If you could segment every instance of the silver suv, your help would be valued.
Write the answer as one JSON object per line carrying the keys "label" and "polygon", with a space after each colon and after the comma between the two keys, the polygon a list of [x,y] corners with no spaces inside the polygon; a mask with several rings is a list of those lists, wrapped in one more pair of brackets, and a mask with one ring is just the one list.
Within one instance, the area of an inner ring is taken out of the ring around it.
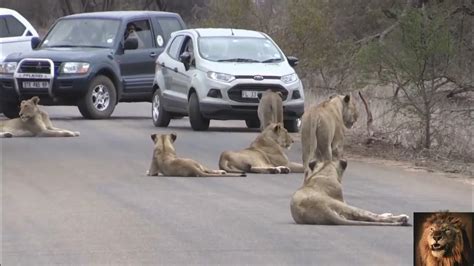
{"label": "silver suv", "polygon": [[222,120],[245,120],[248,128],[259,128],[257,109],[259,101],[258,95],[268,89],[281,92],[283,96],[285,127],[291,132],[297,132],[299,119],[304,111],[304,97],[302,84],[293,67],[298,64],[298,59],[294,57],[286,57],[272,39],[266,34],[254,31],[233,29],[188,29],[174,32],[163,53],[157,58],[152,105],[152,117],[155,126],[162,127],[168,126],[171,119],[176,117],[189,116],[191,127],[195,130],[207,130],[211,119]]}

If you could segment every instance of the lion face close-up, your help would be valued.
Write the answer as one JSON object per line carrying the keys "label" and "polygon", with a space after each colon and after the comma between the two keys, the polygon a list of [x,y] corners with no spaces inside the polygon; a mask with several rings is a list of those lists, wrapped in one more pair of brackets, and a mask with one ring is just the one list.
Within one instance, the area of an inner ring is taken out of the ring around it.
{"label": "lion face close-up", "polygon": [[423,225],[423,233],[418,245],[422,263],[422,265],[467,265],[467,261],[469,260],[470,244],[466,232],[466,228],[461,219],[447,212],[440,213],[436,213],[429,217]]}
{"label": "lion face close-up", "polygon": [[32,118],[37,114],[39,113],[39,110],[37,105],[39,101],[39,98],[35,96],[28,100],[23,100],[20,105],[20,110],[19,115],[22,121],[27,121]]}

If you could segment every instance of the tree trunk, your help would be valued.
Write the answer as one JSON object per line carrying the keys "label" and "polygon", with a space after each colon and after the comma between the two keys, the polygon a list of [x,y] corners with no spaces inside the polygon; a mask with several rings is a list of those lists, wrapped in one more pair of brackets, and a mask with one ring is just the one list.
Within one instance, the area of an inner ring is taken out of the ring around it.
{"label": "tree trunk", "polygon": [[425,122],[425,133],[424,148],[429,149],[430,149],[431,143],[431,115],[429,111],[426,113]]}

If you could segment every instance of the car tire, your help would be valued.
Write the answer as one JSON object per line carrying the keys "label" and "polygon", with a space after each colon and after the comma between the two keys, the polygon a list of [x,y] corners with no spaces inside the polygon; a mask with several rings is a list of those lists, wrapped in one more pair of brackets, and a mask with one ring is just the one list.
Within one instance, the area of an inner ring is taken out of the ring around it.
{"label": "car tire", "polygon": [[152,116],[153,124],[157,127],[166,127],[169,125],[171,118],[170,114],[165,110],[164,111],[160,90],[156,90],[153,95],[152,102]]}
{"label": "car tire", "polygon": [[208,129],[209,128],[210,120],[203,117],[200,111],[200,109],[198,97],[196,93],[192,93],[189,99],[188,110],[189,118],[192,129],[196,131],[203,131]]}
{"label": "car tire", "polygon": [[254,129],[256,128],[260,128],[260,122],[259,120],[249,119],[247,120],[245,120],[245,122],[248,128]]}
{"label": "car tire", "polygon": [[3,102],[2,105],[2,109],[3,113],[6,117],[11,119],[20,117],[19,116],[20,108],[19,103]]}
{"label": "car tire", "polygon": [[294,119],[290,120],[284,120],[284,126],[287,130],[288,132],[295,133],[299,132],[299,119]]}
{"label": "car tire", "polygon": [[114,110],[115,106],[117,102],[117,94],[116,89],[113,83],[109,78],[105,76],[99,75],[92,80],[86,93],[84,97],[79,101],[78,106],[80,112],[84,118],[91,119],[105,119],[110,117]]}

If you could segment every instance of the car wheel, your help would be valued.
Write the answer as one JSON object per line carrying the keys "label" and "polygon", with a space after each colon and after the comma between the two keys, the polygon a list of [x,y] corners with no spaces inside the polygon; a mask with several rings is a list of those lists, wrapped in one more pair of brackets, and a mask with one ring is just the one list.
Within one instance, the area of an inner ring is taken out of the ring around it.
{"label": "car wheel", "polygon": [[297,133],[299,130],[299,126],[300,122],[298,121],[301,119],[294,119],[290,120],[284,120],[284,126],[287,130],[289,132],[293,133]]}
{"label": "car wheel", "polygon": [[208,129],[209,127],[210,120],[203,117],[200,111],[199,102],[198,97],[196,93],[192,93],[189,99],[188,110],[190,123],[193,130],[198,131],[203,131]]}
{"label": "car wheel", "polygon": [[169,125],[171,118],[170,114],[163,108],[162,99],[160,95],[160,91],[156,90],[153,95],[152,102],[152,116],[153,124],[157,127],[166,127]]}
{"label": "car wheel", "polygon": [[19,103],[4,102],[3,104],[2,102],[2,109],[3,113],[6,117],[11,119],[19,117],[20,108]]}
{"label": "car wheel", "polygon": [[89,86],[88,90],[85,96],[79,101],[78,106],[80,112],[84,118],[91,119],[102,119],[109,118],[113,111],[117,102],[117,98],[115,86],[109,78],[104,76],[96,76],[92,81]]}
{"label": "car wheel", "polygon": [[260,126],[260,122],[259,120],[255,120],[249,119],[250,120],[245,120],[247,127],[252,129],[257,128],[261,127]]}

